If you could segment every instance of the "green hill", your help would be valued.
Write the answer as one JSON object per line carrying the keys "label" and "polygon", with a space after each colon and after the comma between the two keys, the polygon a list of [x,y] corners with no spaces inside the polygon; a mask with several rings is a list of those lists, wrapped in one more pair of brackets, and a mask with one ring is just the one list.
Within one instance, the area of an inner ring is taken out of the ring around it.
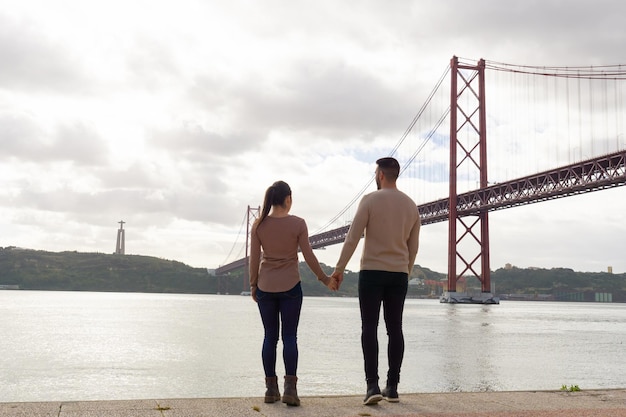
{"label": "green hill", "polygon": [[[243,270],[224,276],[213,276],[204,268],[195,268],[179,262],[146,256],[93,253],[82,253],[74,251],[60,252],[52,252],[8,247],[0,249],[0,285],[17,286],[21,289],[28,290],[102,291],[121,292],[203,293],[240,294],[243,290],[247,290]],[[309,269],[303,263],[302,272],[303,289],[307,295],[331,295],[330,291],[313,276]],[[324,265],[324,268],[329,274],[333,269]]]}
{"label": "green hill", "polygon": [[541,295],[549,295],[556,300],[571,301],[594,301],[595,293],[602,293],[611,294],[612,302],[626,302],[626,274],[614,274],[606,272],[593,273],[589,272],[577,272],[567,268],[555,268],[547,269],[539,268],[523,269],[514,267],[507,269],[499,269],[493,272],[491,276],[498,294],[524,294],[533,298],[537,298]]}
{"label": "green hill", "polygon": [[20,289],[41,290],[148,292],[211,292],[211,284],[206,269],[191,267],[179,262],[145,256],[131,255],[119,255],[95,253],[63,252],[49,252],[8,247],[0,250],[0,285],[19,285]]}

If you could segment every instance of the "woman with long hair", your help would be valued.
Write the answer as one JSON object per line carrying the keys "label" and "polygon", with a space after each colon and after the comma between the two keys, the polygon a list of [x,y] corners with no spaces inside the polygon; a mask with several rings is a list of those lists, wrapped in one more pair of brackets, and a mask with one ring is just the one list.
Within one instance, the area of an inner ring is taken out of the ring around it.
{"label": "woman with long hair", "polygon": [[302,218],[289,214],[292,204],[291,188],[283,181],[277,181],[268,188],[265,194],[262,212],[251,229],[250,278],[251,295],[258,305],[264,329],[264,338],[262,348],[262,359],[266,382],[265,403],[273,403],[281,399],[276,373],[277,347],[280,331],[283,343],[283,359],[285,368],[284,387],[282,402],[292,406],[300,406],[296,387],[298,358],[297,331],[303,297],[298,266],[298,250],[301,251],[307,264],[317,278],[332,290],[337,290],[334,282],[322,269],[310,245],[306,222]]}

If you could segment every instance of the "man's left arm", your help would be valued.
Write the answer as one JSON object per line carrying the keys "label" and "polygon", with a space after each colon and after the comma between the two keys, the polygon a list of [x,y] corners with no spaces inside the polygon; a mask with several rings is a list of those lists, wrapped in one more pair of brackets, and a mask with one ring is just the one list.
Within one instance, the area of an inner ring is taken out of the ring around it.
{"label": "man's left arm", "polygon": [[418,216],[417,220],[413,226],[410,233],[408,241],[409,259],[408,269],[409,275],[413,268],[419,247],[419,235],[420,231],[421,223],[419,216]]}

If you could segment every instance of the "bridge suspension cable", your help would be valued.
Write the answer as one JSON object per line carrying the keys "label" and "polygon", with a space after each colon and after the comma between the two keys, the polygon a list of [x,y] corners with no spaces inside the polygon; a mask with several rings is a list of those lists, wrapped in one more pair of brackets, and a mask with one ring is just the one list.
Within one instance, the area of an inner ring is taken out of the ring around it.
{"label": "bridge suspension cable", "polygon": [[[398,150],[413,130],[416,124],[426,110],[450,72],[450,67],[447,66],[440,78],[417,113],[396,144],[392,149],[388,156],[394,156]],[[372,174],[365,184],[340,212],[315,232],[316,234],[325,230],[338,220],[342,216],[362,197],[367,189],[375,178]],[[437,124],[426,136],[421,144],[408,160],[404,164],[403,168],[401,172],[404,172],[410,164],[424,148],[425,146],[435,133],[437,129],[443,122],[449,113],[449,107],[440,118]]]}
{"label": "bridge suspension cable", "polygon": [[510,72],[516,73],[568,78],[597,79],[616,79],[626,79],[626,66],[622,64],[594,66],[575,66],[571,67],[547,66],[534,66],[510,64],[491,61],[485,61],[485,68],[490,70]]}
{"label": "bridge suspension cable", "polygon": [[[239,231],[231,248],[228,254],[222,263],[222,265],[223,265],[227,264],[236,246],[239,242],[239,237],[241,236],[243,229],[243,227],[246,221],[247,217],[247,212],[246,212],[243,217],[241,225]],[[240,248],[240,252],[237,257],[238,259],[240,254],[241,255],[242,250]]]}
{"label": "bridge suspension cable", "polygon": [[422,150],[446,119],[451,111],[449,106],[444,113],[443,113],[438,121],[428,134],[423,142],[405,163],[403,168],[401,169],[400,173],[403,173],[407,169],[417,156]]}
{"label": "bridge suspension cable", "polygon": [[[389,156],[393,156],[408,136],[413,129],[415,125],[431,102],[444,81],[446,80],[451,68],[447,66],[437,83],[418,112],[409,125],[403,134],[398,142],[394,147],[389,155]],[[429,138],[433,135],[429,135],[428,140]]]}

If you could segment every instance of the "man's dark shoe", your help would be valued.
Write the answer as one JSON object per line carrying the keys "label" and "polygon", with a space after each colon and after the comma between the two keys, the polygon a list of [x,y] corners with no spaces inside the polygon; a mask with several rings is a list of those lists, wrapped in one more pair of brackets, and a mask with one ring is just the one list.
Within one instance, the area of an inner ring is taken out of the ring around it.
{"label": "man's dark shoe", "polygon": [[397,390],[397,386],[390,386],[388,385],[383,389],[382,394],[383,397],[386,401],[391,402],[399,402],[399,398]]}
{"label": "man's dark shoe", "polygon": [[368,384],[368,388],[363,403],[365,405],[372,405],[376,404],[383,399],[380,389],[376,383],[376,385],[372,384],[372,385]]}

